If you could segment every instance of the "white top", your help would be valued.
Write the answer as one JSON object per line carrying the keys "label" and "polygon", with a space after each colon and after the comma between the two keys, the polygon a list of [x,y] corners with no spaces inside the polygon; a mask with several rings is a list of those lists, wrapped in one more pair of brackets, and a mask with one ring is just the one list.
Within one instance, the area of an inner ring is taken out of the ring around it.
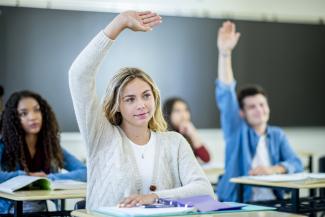
{"label": "white top", "polygon": [[[272,166],[271,165],[267,144],[266,137],[265,135],[262,135],[259,140],[256,149],[256,153],[252,161],[252,169],[253,169],[259,166],[268,167]],[[266,188],[254,187],[252,189],[252,201],[270,200],[274,200],[275,198],[274,194],[270,188]]]}
{"label": "white top", "polygon": [[150,185],[152,185],[153,174],[154,166],[154,160],[156,141],[156,136],[154,132],[151,132],[150,138],[147,144],[143,145],[139,145],[134,143],[130,140],[129,141],[132,146],[136,160],[137,164],[143,184],[142,194],[146,194],[150,193]]}
{"label": "white top", "polygon": [[[75,60],[72,65],[69,72],[69,84],[74,108],[81,135],[86,145],[87,155],[87,190],[86,205],[88,210],[92,210],[104,206],[115,206],[123,199],[124,195],[138,194],[142,192],[144,188],[141,177],[131,145],[123,131],[120,127],[111,124],[106,118],[102,103],[100,101],[96,91],[96,74],[108,51],[113,42],[101,31],[84,49]],[[173,132],[156,132],[156,141],[154,166],[152,183],[157,187],[156,193],[159,197],[170,198],[179,198],[207,194],[214,197],[214,193],[212,187],[202,169],[198,163],[188,142],[180,134]]]}

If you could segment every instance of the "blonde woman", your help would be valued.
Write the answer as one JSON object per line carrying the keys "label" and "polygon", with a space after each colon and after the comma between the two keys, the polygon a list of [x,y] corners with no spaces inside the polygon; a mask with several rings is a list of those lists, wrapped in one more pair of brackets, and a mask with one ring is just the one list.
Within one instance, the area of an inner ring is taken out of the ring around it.
{"label": "blonde woman", "polygon": [[72,65],[69,74],[70,88],[79,128],[87,146],[88,166],[87,209],[95,209],[101,206],[111,206],[130,207],[141,204],[151,204],[158,197],[179,198],[204,194],[214,195],[211,185],[197,162],[188,143],[180,134],[173,132],[165,132],[167,126],[162,116],[159,91],[156,85],[149,75],[137,68],[123,68],[110,80],[103,106],[96,95],[95,75],[110,47],[121,32],[126,29],[146,32],[161,22],[161,17],[151,12],[141,12],[127,11],[116,16],[113,20],[103,31],[99,32],[79,55]]}

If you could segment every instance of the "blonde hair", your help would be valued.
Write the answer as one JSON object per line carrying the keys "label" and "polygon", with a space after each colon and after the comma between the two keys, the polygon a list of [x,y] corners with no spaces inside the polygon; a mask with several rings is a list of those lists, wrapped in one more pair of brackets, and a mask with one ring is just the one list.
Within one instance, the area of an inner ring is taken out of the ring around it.
{"label": "blonde hair", "polygon": [[118,111],[119,109],[121,93],[122,89],[131,81],[136,78],[142,79],[144,81],[149,84],[153,93],[154,98],[155,102],[155,111],[153,116],[150,120],[148,124],[149,129],[156,132],[157,131],[162,132],[167,130],[167,124],[163,117],[161,106],[159,89],[151,77],[143,71],[141,69],[135,68],[126,67],[119,70],[113,77],[110,81],[106,92],[106,96],[104,102],[104,110],[106,117],[111,124],[118,126],[122,123],[123,118],[120,112]]}

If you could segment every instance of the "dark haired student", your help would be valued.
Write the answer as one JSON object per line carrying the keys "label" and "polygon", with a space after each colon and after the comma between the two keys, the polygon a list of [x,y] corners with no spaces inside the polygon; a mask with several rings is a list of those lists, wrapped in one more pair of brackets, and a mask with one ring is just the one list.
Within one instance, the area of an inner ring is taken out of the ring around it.
{"label": "dark haired student", "polygon": [[[12,94],[8,100],[3,111],[0,126],[1,137],[0,142],[0,183],[16,176],[23,175],[47,177],[52,180],[61,179],[71,179],[81,181],[86,181],[86,167],[78,160],[60,146],[59,127],[55,115],[50,106],[39,94],[28,91],[20,91]],[[23,212],[30,212],[47,211],[46,201],[35,201],[31,202],[24,202]],[[0,199],[0,213],[7,213],[12,212],[13,206],[13,202],[4,199]],[[69,171],[65,173],[60,173],[61,168]]]}
{"label": "dark haired student", "polygon": [[[288,173],[294,173],[302,171],[303,167],[301,162],[290,146],[285,134],[281,128],[268,125],[270,110],[265,92],[261,87],[257,86],[246,87],[239,92],[237,98],[235,90],[236,84],[233,73],[231,63],[231,54],[239,39],[240,34],[236,32],[234,23],[227,21],[223,25],[219,30],[218,35],[219,60],[218,64],[218,79],[216,82],[216,96],[217,104],[220,110],[221,118],[221,124],[226,145],[225,168],[225,173],[219,182],[217,188],[217,193],[220,200],[225,201],[238,201],[237,197],[236,184],[230,183],[230,178],[234,177],[250,175],[266,175]],[[281,192],[263,188],[258,188],[244,187],[244,201],[272,200],[281,196]]]}

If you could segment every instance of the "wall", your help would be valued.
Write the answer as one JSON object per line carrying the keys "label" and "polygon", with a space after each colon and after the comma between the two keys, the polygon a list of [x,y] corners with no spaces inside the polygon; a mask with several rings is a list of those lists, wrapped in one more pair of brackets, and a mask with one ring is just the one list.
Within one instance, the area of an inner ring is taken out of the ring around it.
{"label": "wall", "polygon": [[[318,171],[318,158],[325,155],[325,151],[324,147],[325,143],[325,127],[313,128],[308,128],[286,127],[284,130],[288,138],[290,144],[294,150],[301,158],[306,165],[307,159],[305,153],[310,153],[313,157],[314,171]],[[214,129],[199,129],[199,134],[203,142],[206,144],[207,148],[211,154],[211,163],[222,167],[224,164],[224,159],[225,146],[221,129],[216,128]],[[81,159],[84,160],[86,159],[86,150],[85,145],[82,138],[80,134],[75,132],[64,132],[61,137],[61,141],[62,145]]]}
{"label": "wall", "polygon": [[[314,25],[236,21],[238,29],[242,34],[239,45],[234,52],[233,64],[235,73],[239,86],[248,83],[260,83],[268,91],[272,110],[271,115],[271,122],[281,126],[325,126],[325,103],[324,99],[325,62],[323,58],[325,54],[325,29],[323,25]],[[73,60],[92,37],[106,25],[116,14],[108,13],[68,11],[22,8],[1,7],[0,26],[0,45],[2,54],[0,84],[5,81],[6,99],[11,92],[22,89],[31,89],[41,93],[50,103],[53,107],[63,131],[78,131],[68,86],[68,70]],[[217,19],[210,19],[171,17],[163,17],[163,24],[150,33],[133,33],[129,31],[124,32],[113,46],[98,75],[97,82],[99,96],[104,93],[108,80],[113,73],[123,66],[137,66],[148,72],[157,82],[160,88],[163,100],[168,97],[178,95],[188,100],[193,114],[193,120],[198,128],[212,128],[219,127],[218,111],[215,106],[214,91],[214,82],[217,72],[217,65],[216,32],[222,21]]]}

